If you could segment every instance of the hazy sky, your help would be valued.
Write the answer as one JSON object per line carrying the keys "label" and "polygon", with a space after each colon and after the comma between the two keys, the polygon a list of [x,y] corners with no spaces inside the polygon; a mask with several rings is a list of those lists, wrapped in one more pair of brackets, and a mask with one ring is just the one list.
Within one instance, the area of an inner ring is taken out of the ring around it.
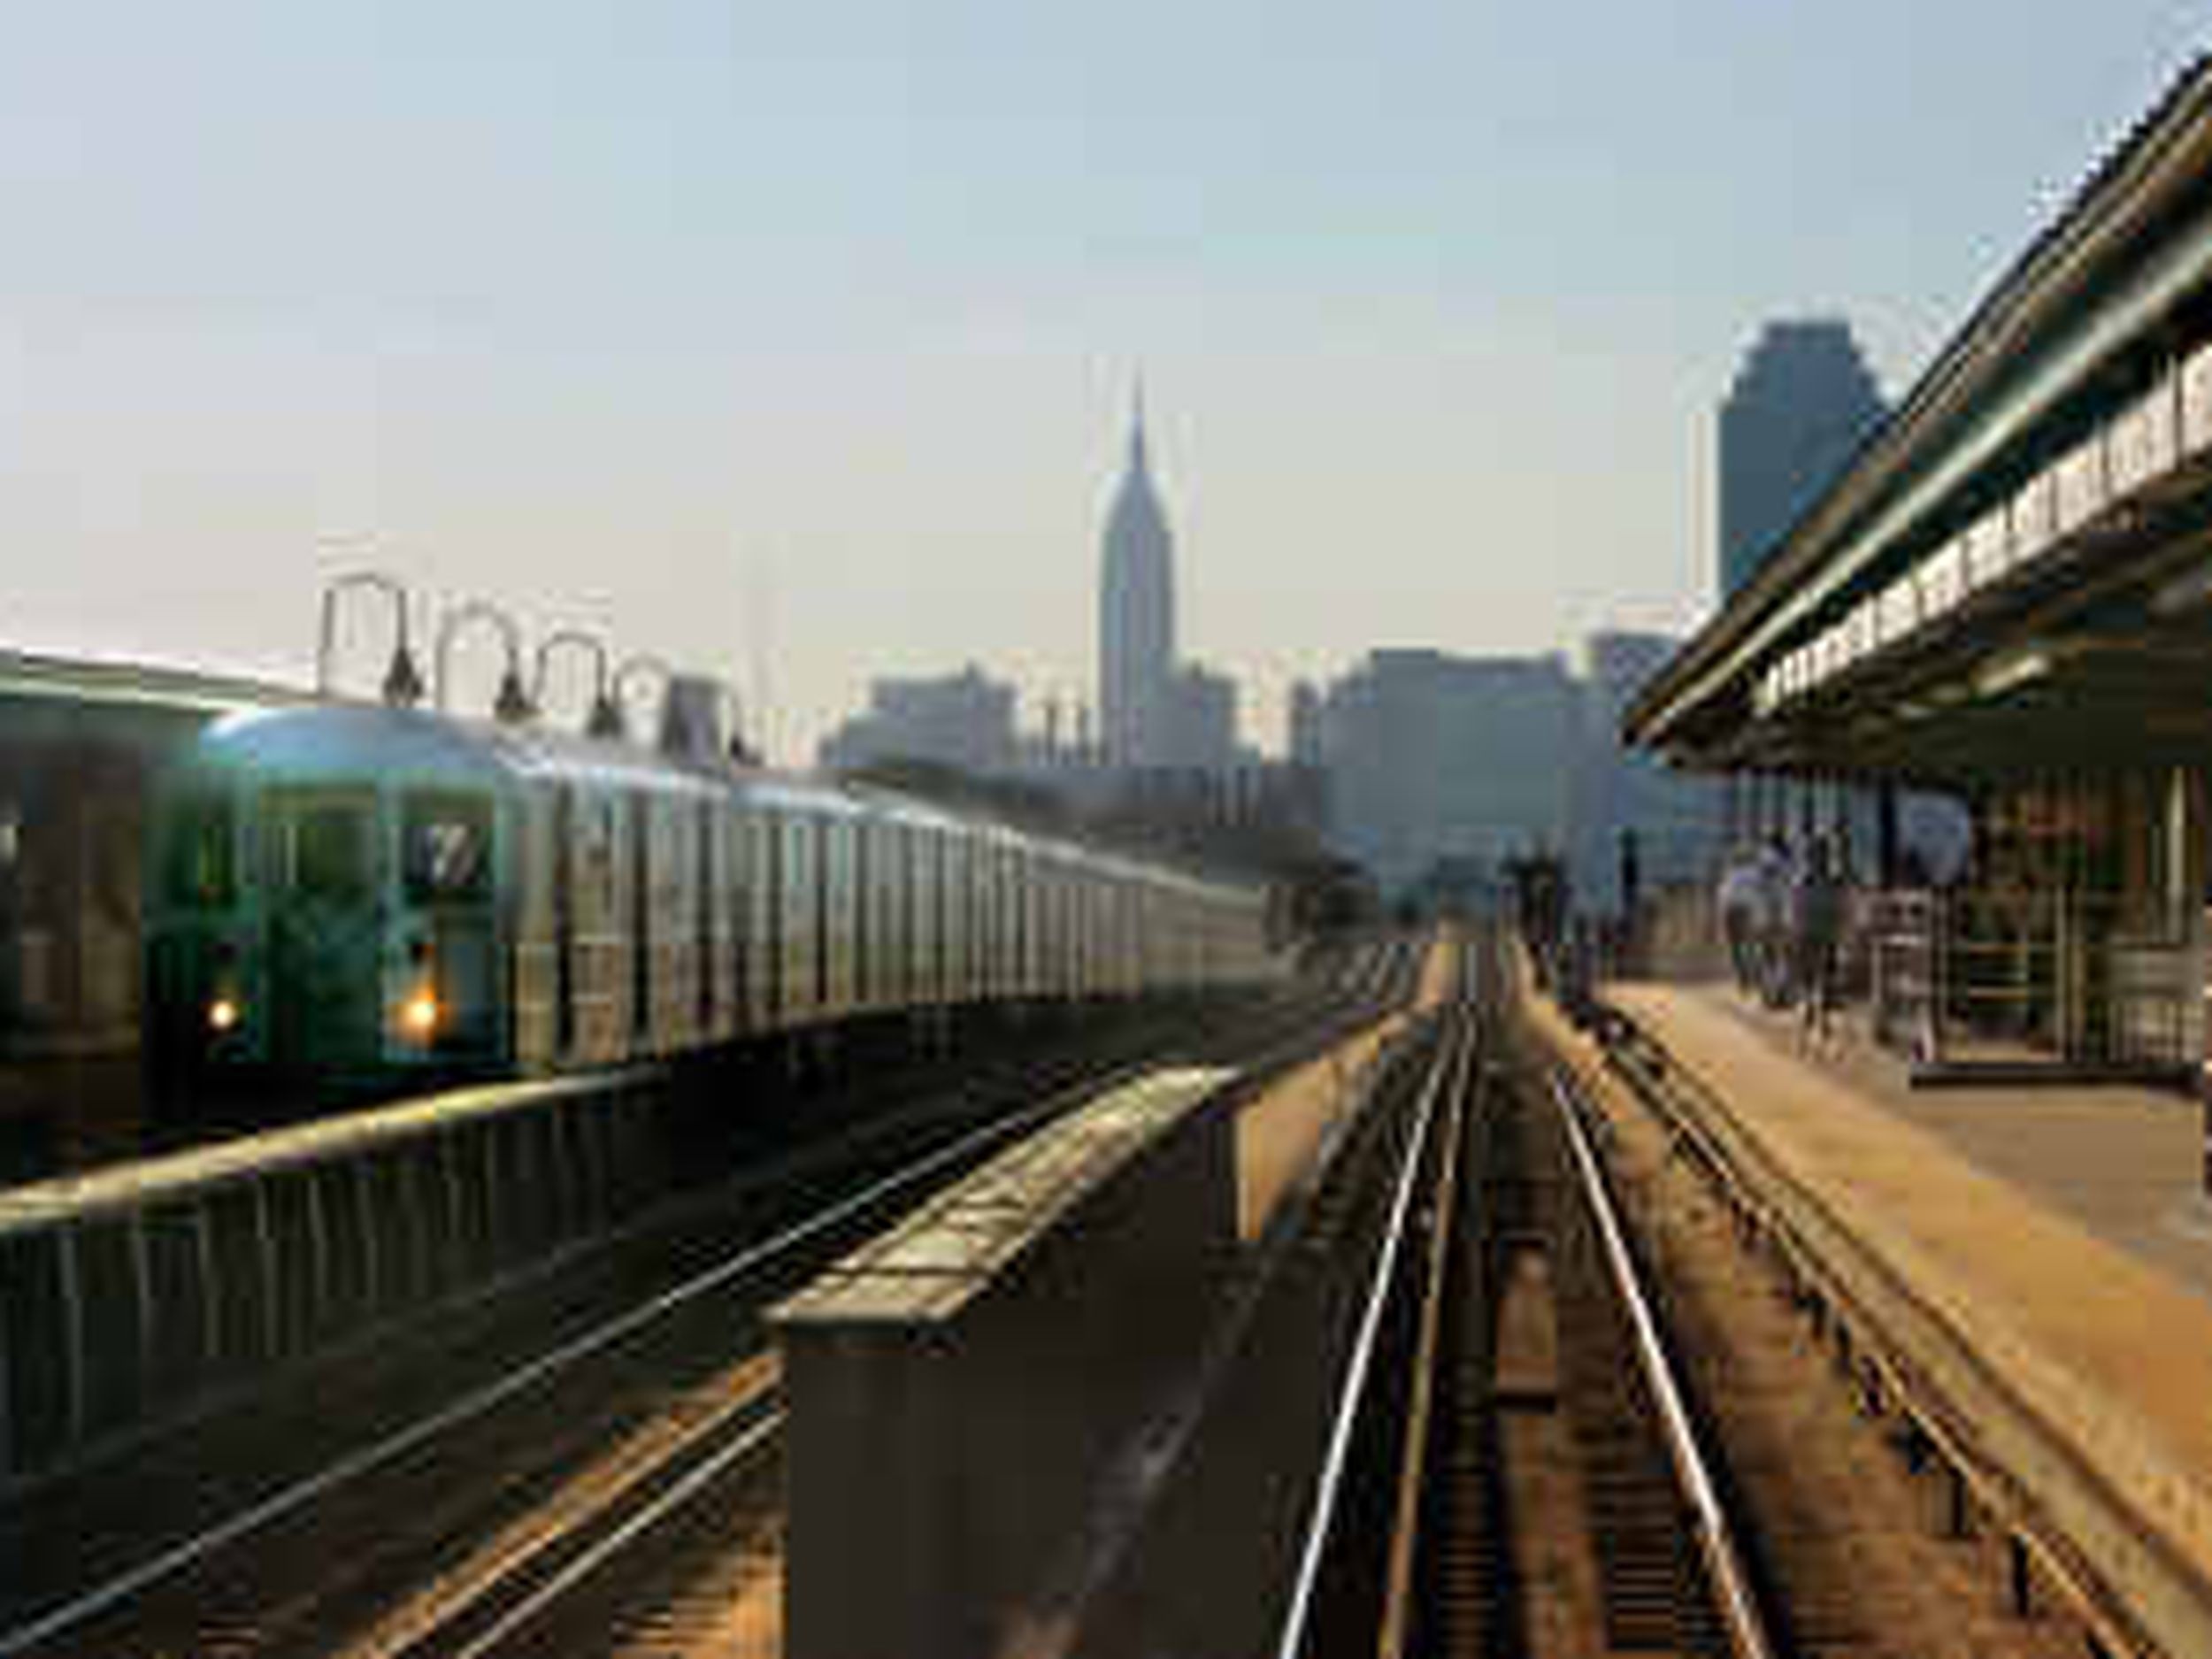
{"label": "hazy sky", "polygon": [[867,676],[985,664],[1032,692],[1091,687],[1098,529],[1141,365],[1178,550],[1184,649],[1235,673],[1271,746],[1290,677],[1336,672],[1376,643],[1515,651],[1563,648],[1595,626],[1692,623],[1712,580],[1711,412],[1761,319],[1782,311],[1847,314],[1893,395],[2200,41],[2208,8],[2131,0],[1408,5],[1269,4],[563,4],[548,0],[339,4],[6,4],[0,7],[0,640],[304,672],[320,579],[373,555],[434,599],[487,595],[536,630],[580,620],[635,649],[728,670],[773,703],[772,746],[794,757],[862,699]]}

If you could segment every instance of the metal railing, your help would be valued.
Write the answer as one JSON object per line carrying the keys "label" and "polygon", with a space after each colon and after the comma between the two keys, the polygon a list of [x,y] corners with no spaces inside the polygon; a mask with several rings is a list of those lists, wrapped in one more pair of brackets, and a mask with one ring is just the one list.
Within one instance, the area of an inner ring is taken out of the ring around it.
{"label": "metal railing", "polygon": [[2106,895],[2047,890],[1961,889],[1948,892],[1906,891],[1872,895],[1867,928],[1871,1024],[1878,1040],[1932,1066],[1971,1057],[2181,1068],[2194,1067],[2201,1057],[2202,928],[2182,918]]}

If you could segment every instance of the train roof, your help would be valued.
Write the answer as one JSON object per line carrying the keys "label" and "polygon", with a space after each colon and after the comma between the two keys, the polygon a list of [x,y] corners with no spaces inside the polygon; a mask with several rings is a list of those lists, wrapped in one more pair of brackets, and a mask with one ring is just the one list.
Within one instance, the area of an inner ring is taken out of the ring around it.
{"label": "train roof", "polygon": [[427,774],[489,782],[501,779],[511,769],[462,726],[431,716],[371,705],[330,703],[299,710],[257,710],[229,715],[210,725],[191,753],[194,766],[312,780],[356,778],[363,772]]}
{"label": "train roof", "polygon": [[365,773],[417,781],[498,786],[525,776],[557,776],[606,785],[669,785],[683,779],[703,786],[704,780],[653,753],[616,743],[533,728],[514,728],[366,703],[327,703],[309,708],[243,713],[223,718],[206,729],[193,754],[196,764],[309,781],[358,779]]}
{"label": "train roof", "polygon": [[306,708],[240,713],[215,722],[201,737],[193,757],[198,765],[308,781],[352,780],[365,775],[494,787],[522,779],[570,781],[594,787],[648,787],[685,793],[735,790],[771,809],[856,815],[875,813],[954,826],[966,820],[882,800],[797,774],[747,770],[685,760],[641,747],[537,726],[513,726],[368,703],[326,703]]}
{"label": "train roof", "polygon": [[1026,829],[995,818],[967,815],[936,803],[879,787],[837,784],[797,774],[741,770],[681,760],[649,749],[534,726],[512,726],[364,703],[326,702],[306,707],[233,713],[206,728],[191,754],[193,766],[307,782],[357,780],[365,775],[422,784],[499,788],[526,780],[570,781],[593,787],[645,787],[686,795],[733,792],[772,810],[860,817],[985,837],[1097,871],[1196,892],[1248,895],[1248,884],[1206,877],[1171,864]]}

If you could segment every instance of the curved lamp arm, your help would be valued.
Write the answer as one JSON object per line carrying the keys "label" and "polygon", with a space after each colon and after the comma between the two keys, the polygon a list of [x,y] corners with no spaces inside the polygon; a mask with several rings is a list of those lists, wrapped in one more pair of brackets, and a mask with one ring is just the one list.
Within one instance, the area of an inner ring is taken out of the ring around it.
{"label": "curved lamp arm", "polygon": [[495,716],[503,723],[518,724],[532,718],[533,702],[523,684],[521,672],[522,643],[519,627],[504,611],[485,600],[469,600],[448,611],[442,618],[435,644],[434,666],[435,706],[442,712],[447,709],[451,649],[462,628],[477,622],[488,622],[501,634],[507,662],[494,706]]}
{"label": "curved lamp arm", "polygon": [[406,589],[397,580],[381,572],[360,571],[340,576],[325,584],[321,604],[316,684],[318,697],[330,696],[331,668],[335,642],[338,601],[342,595],[368,588],[381,592],[391,601],[395,617],[395,649],[381,687],[385,702],[396,707],[410,707],[421,701],[424,687],[410,647],[410,609]]}
{"label": "curved lamp arm", "polygon": [[624,727],[621,714],[611,696],[610,656],[603,638],[578,628],[565,628],[554,632],[540,643],[535,657],[530,697],[534,706],[542,708],[550,657],[557,648],[581,649],[590,653],[594,664],[594,687],[591,707],[585,724],[588,734],[618,739]]}

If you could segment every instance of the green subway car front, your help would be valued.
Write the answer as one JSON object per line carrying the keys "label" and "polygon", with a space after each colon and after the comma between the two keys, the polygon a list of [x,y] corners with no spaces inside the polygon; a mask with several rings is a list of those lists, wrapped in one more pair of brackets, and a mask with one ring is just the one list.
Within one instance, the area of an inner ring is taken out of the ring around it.
{"label": "green subway car front", "polygon": [[199,1092],[231,1080],[243,1086],[351,1093],[511,1069],[503,994],[506,918],[511,910],[511,784],[500,766],[426,718],[366,709],[249,716],[219,724],[157,788],[149,849],[146,1005],[150,1056],[160,1082]]}

